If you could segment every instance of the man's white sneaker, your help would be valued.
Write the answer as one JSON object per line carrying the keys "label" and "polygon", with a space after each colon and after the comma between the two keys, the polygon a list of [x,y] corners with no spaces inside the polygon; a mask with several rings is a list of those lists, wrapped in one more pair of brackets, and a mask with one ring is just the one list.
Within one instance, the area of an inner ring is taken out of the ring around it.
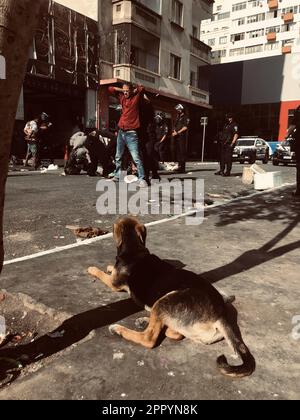
{"label": "man's white sneaker", "polygon": [[142,188],[147,188],[148,187],[148,183],[144,180],[140,180],[138,184],[139,187]]}

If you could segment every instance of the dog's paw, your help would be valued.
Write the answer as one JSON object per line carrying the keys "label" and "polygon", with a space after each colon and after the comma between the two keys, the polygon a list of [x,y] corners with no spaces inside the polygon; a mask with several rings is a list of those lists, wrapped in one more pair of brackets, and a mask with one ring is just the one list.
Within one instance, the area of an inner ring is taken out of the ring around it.
{"label": "dog's paw", "polygon": [[145,330],[149,324],[150,318],[148,317],[141,317],[143,318],[138,318],[135,322],[135,324],[136,328]]}
{"label": "dog's paw", "polygon": [[89,267],[87,271],[88,271],[88,273],[92,276],[97,277],[97,272],[98,274],[99,270],[97,267]]}
{"label": "dog's paw", "polygon": [[114,270],[114,266],[110,265],[107,267],[107,273],[112,274]]}
{"label": "dog's paw", "polygon": [[119,325],[117,324],[113,324],[115,325],[112,325],[109,327],[109,331],[111,335],[120,335],[120,329],[123,328]]}

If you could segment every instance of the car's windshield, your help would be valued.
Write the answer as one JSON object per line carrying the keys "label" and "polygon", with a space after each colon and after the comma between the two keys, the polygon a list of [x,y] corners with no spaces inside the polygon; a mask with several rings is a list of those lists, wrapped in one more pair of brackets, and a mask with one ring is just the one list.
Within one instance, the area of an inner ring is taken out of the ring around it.
{"label": "car's windshield", "polygon": [[237,145],[238,146],[255,146],[255,140],[238,140]]}

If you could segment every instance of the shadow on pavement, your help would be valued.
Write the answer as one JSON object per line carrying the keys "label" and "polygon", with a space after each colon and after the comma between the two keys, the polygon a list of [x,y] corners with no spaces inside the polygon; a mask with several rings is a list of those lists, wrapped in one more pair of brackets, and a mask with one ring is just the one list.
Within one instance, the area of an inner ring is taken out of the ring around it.
{"label": "shadow on pavement", "polygon": [[[22,361],[23,368],[27,366],[50,357],[85,339],[93,331],[115,323],[142,311],[130,298],[116,303],[79,314],[67,320],[58,328],[50,334],[42,336],[32,343],[11,348],[0,348],[0,383],[7,382],[7,377],[10,373],[9,383],[13,382],[20,376],[21,371],[11,373],[7,365],[7,360]],[[272,203],[271,207],[266,206],[266,195],[256,200],[257,204],[253,205],[253,201],[249,200],[249,208],[246,200],[228,209],[223,209],[218,226],[228,225],[245,219],[248,220],[255,219],[272,221],[278,219],[289,224],[271,240],[259,248],[247,251],[235,260],[226,265],[201,274],[205,278],[213,284],[226,278],[248,270],[292,251],[300,248],[300,240],[272,249],[298,225],[300,220],[299,209],[299,203],[283,201],[278,193],[276,197],[267,198]],[[186,267],[181,261],[167,261],[177,268]],[[237,325],[237,313],[232,306],[231,316],[235,325]],[[50,337],[58,332],[58,338]]]}
{"label": "shadow on pavement", "polygon": [[[22,371],[16,371],[8,378],[12,366],[12,362],[21,361],[23,368],[36,362],[41,361],[62,351],[79,342],[88,337],[92,331],[115,323],[136,313],[141,312],[142,309],[135,304],[130,298],[104,307],[102,307],[79,314],[67,320],[58,328],[52,332],[37,339],[32,343],[15,347],[0,349],[0,383],[4,384],[2,387],[16,380],[20,375]],[[56,335],[56,338],[50,337]]]}
{"label": "shadow on pavement", "polygon": [[256,220],[261,221],[281,221],[288,224],[299,216],[300,210],[300,202],[292,198],[292,194],[293,188],[289,188],[283,191],[272,192],[271,195],[267,193],[260,196],[256,196],[254,202],[253,198],[245,199],[239,203],[235,203],[234,206],[230,206],[222,208],[222,211],[219,215],[219,220],[216,224],[217,227],[227,226],[238,223],[242,221]]}

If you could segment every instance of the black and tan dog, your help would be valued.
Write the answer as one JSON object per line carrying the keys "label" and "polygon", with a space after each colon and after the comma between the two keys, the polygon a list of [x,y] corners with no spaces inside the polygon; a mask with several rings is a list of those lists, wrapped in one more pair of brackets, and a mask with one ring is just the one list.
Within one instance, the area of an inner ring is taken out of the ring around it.
{"label": "black and tan dog", "polygon": [[121,336],[127,340],[144,346],[150,349],[155,347],[162,331],[168,337],[175,340],[180,340],[184,337],[207,344],[212,344],[225,338],[230,347],[242,359],[243,364],[239,366],[230,366],[224,356],[218,357],[217,364],[221,372],[225,375],[233,377],[242,377],[251,375],[255,369],[255,360],[246,346],[236,333],[228,318],[226,302],[219,292],[206,280],[191,272],[177,268],[151,254],[146,247],[146,228],[135,219],[126,217],[120,220],[114,227],[114,237],[118,249],[116,264],[107,268],[108,274],[94,267],[88,269],[89,274],[99,279],[116,292],[125,291],[129,293],[134,301],[151,312],[147,327],[144,332],[133,331],[119,325],[110,326],[110,331]]}

